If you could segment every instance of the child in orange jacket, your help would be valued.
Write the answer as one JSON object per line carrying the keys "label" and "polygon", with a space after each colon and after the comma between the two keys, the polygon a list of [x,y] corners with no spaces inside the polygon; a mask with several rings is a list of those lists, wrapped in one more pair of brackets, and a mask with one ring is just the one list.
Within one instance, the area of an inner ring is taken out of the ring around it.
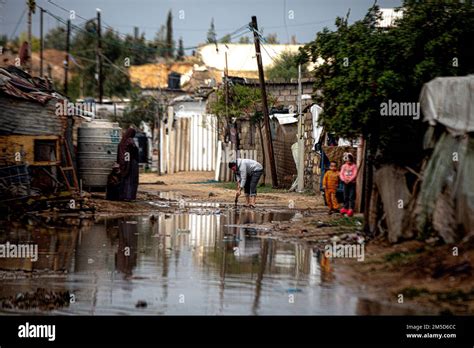
{"label": "child in orange jacket", "polygon": [[354,158],[352,154],[346,153],[344,157],[345,162],[340,171],[340,178],[344,185],[344,206],[339,213],[346,214],[350,217],[353,215],[353,211],[355,204],[355,183],[357,175],[357,167],[354,162]]}
{"label": "child in orange jacket", "polygon": [[339,173],[337,170],[337,163],[331,160],[329,170],[325,174],[323,180],[323,187],[325,191],[325,196],[327,204],[329,208],[328,215],[338,211],[339,205],[336,197],[336,193],[339,182]]}

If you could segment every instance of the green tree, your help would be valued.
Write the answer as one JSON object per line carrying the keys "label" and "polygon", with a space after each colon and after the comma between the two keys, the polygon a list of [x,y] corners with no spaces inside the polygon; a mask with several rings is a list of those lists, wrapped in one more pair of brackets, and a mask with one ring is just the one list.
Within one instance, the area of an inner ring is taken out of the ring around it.
{"label": "green tree", "polygon": [[152,96],[146,95],[142,95],[139,90],[134,90],[131,96],[131,101],[129,105],[125,108],[123,116],[117,119],[117,120],[122,128],[126,128],[130,126],[140,127],[142,122],[147,123],[152,129],[154,126],[154,122],[157,117],[162,114],[162,107],[158,100]]}
{"label": "green tree", "polygon": [[156,34],[154,39],[154,43],[153,43],[156,49],[156,52],[157,56],[161,57],[165,57],[166,55],[166,26],[162,25],[159,30]]}
{"label": "green tree", "polygon": [[[413,0],[406,0],[403,4],[403,17],[391,28],[382,28],[377,25],[380,14],[376,5],[370,8],[366,17],[348,26],[347,19],[337,18],[335,32],[326,28],[317,34],[316,40],[308,44],[302,52],[302,57],[310,57],[314,63],[319,57],[324,61],[314,71],[316,93],[314,97],[316,102],[324,107],[321,120],[327,130],[347,138],[363,135],[377,163],[388,162],[405,164],[410,163],[419,163],[423,130],[421,120],[403,117],[381,117],[381,105],[389,100],[397,102],[417,102],[422,85],[437,76],[458,76],[474,73],[474,45],[465,44],[474,38],[474,8],[470,2],[421,2]],[[454,64],[456,57],[459,64]]]}
{"label": "green tree", "polygon": [[250,42],[250,38],[247,36],[243,36],[239,38],[239,43],[242,44],[249,44]]}
{"label": "green tree", "polygon": [[[81,67],[77,71],[79,76],[74,82],[78,84],[82,80],[82,87],[85,97],[95,97],[97,94],[97,82],[95,77],[96,71],[96,57],[94,48],[96,47],[97,41],[97,28],[95,20],[90,20],[85,23],[82,31],[77,31],[73,38],[71,48],[71,55],[80,63]],[[79,88],[72,88],[72,91],[79,91]]]}
{"label": "green tree", "polygon": [[166,46],[165,57],[169,58],[173,58],[174,57],[175,43],[173,39],[172,17],[172,14],[171,9],[168,13],[166,25]]}
{"label": "green tree", "polygon": [[[31,48],[32,52],[36,52],[39,51],[40,47],[40,39],[37,37],[36,36],[32,35],[32,41]],[[18,47],[21,47],[22,43],[26,41],[27,43],[28,41],[28,36],[27,32],[23,32],[19,35],[18,42]]]}
{"label": "green tree", "polygon": [[275,33],[269,33],[265,39],[266,40],[268,44],[278,44],[280,43],[277,37],[277,34]]}
{"label": "green tree", "polygon": [[2,34],[1,36],[0,34],[0,47],[2,47],[2,53],[3,55],[3,50],[7,44],[9,40],[8,41],[8,36],[6,34]]}
{"label": "green tree", "polygon": [[124,42],[124,49],[127,55],[130,59],[130,64],[135,65],[140,65],[152,62],[156,55],[156,49],[151,45],[149,45],[146,41],[144,32],[136,38],[131,35],[126,35]]}
{"label": "green tree", "polygon": [[274,63],[271,67],[267,69],[266,73],[266,77],[270,79],[274,79],[281,78],[285,79],[298,78],[298,65],[302,62],[302,76],[305,76],[307,73],[307,65],[309,64],[303,62],[302,61],[300,55],[297,53],[293,53],[289,51],[284,51],[276,59],[275,57]]}
{"label": "green tree", "polygon": [[220,43],[231,43],[231,35],[229,34],[227,34],[220,39]]}
{"label": "green tree", "polygon": [[124,42],[116,32],[108,29],[103,36],[103,51],[104,57],[103,61],[104,89],[104,94],[111,97],[115,96],[120,97],[125,97],[128,95],[131,88],[131,84],[127,69],[126,70],[125,62],[127,58],[129,59],[130,55],[125,48]]}
{"label": "green tree", "polygon": [[[103,34],[102,41],[103,67],[103,77],[104,95],[110,97],[125,97],[130,93],[131,85],[126,66],[126,58],[130,59],[130,50],[128,50],[125,43],[115,31],[109,29]],[[90,47],[96,47],[97,39],[97,29],[95,20],[90,20],[85,25],[83,30],[77,32],[73,39],[71,51],[73,56],[80,62],[81,67],[76,70],[79,76],[75,82],[82,81],[83,86],[84,96],[97,96],[96,63],[96,51]],[[78,88],[73,88],[72,91],[78,91]]]}
{"label": "green tree", "polygon": [[67,36],[66,29],[63,27],[57,27],[52,29],[45,35],[44,42],[44,48],[47,49],[54,49],[62,51],[66,51],[66,34]]}
{"label": "green tree", "polygon": [[[265,168],[265,150],[263,132],[263,122],[262,101],[261,90],[259,89],[237,84],[237,85],[229,85],[229,96],[227,106],[226,104],[225,89],[223,88],[217,90],[216,99],[209,104],[210,111],[218,117],[224,120],[223,124],[227,127],[229,126],[233,118],[238,119],[242,117],[248,117],[257,127],[263,153],[263,165]],[[276,104],[276,99],[269,94],[267,98],[269,108]]]}
{"label": "green tree", "polygon": [[177,59],[178,60],[183,60],[185,55],[183,43],[183,41],[182,37],[180,37],[178,46]]}
{"label": "green tree", "polygon": [[212,18],[211,21],[210,27],[207,34],[207,43],[215,43],[217,42],[216,31],[215,32],[214,18]]}

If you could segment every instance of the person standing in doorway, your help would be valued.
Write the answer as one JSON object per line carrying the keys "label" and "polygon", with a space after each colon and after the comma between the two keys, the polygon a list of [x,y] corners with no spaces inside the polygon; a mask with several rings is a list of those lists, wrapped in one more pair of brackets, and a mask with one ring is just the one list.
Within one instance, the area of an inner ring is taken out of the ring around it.
{"label": "person standing in doorway", "polygon": [[345,162],[340,171],[340,178],[344,185],[344,206],[339,213],[346,214],[350,217],[353,215],[353,210],[355,206],[355,183],[357,175],[357,167],[354,161],[353,155],[349,153],[344,153],[344,160]]}
{"label": "person standing in doorway", "polygon": [[229,162],[229,167],[236,175],[237,181],[237,185],[236,198],[238,198],[241,194],[243,188],[245,193],[246,199],[246,207],[255,208],[257,192],[257,185],[263,173],[263,166],[258,162],[254,160],[250,159],[236,159],[238,160]]}
{"label": "person standing in doorway", "polygon": [[133,139],[136,133],[135,129],[129,127],[124,134],[118,146],[117,157],[117,163],[119,164],[121,177],[119,199],[126,201],[135,201],[139,182],[139,161],[138,159],[139,151]]}

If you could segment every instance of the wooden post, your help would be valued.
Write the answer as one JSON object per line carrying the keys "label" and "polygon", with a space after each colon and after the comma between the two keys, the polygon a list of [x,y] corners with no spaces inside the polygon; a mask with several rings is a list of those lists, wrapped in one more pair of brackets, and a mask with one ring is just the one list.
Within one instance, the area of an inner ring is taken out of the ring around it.
{"label": "wooden post", "polygon": [[33,75],[32,70],[32,15],[35,11],[35,1],[33,0],[28,0],[27,4],[28,8],[28,50],[27,54],[28,56],[28,60],[26,65],[28,72],[32,75]]}
{"label": "wooden post", "polygon": [[39,74],[42,79],[43,75],[43,65],[44,61],[43,54],[44,46],[43,27],[43,17],[44,9],[42,8],[40,8],[40,72]]}
{"label": "wooden post", "polygon": [[176,126],[175,131],[176,135],[175,140],[175,149],[176,153],[175,166],[175,172],[177,172],[181,171],[181,167],[182,149],[182,141],[181,118],[177,118],[179,119],[176,119]]}
{"label": "wooden post", "polygon": [[356,186],[355,209],[356,212],[363,212],[364,208],[363,209],[364,180],[365,170],[366,172],[365,163],[365,142],[363,138],[360,145],[357,149],[357,163],[356,163],[358,170],[358,174],[356,180]]}
{"label": "wooden post", "polygon": [[64,93],[67,97],[68,91],[68,81],[69,61],[70,41],[71,22],[70,19],[67,22],[67,26],[66,47],[66,51],[64,65]]}
{"label": "wooden post", "polygon": [[181,150],[180,157],[180,171],[185,171],[185,156],[187,151],[186,144],[186,123],[187,119],[185,118],[181,118],[180,121],[180,146]]}
{"label": "wooden post", "polygon": [[258,32],[257,17],[252,15],[252,22],[251,24],[253,28],[254,40],[259,76],[260,86],[262,97],[262,102],[265,128],[266,132],[266,144],[269,161],[271,172],[272,181],[272,185],[274,188],[278,188],[278,183],[276,167],[274,156],[273,145],[271,135],[270,123],[269,118],[269,113],[267,101],[267,97],[265,83],[260,46],[260,40],[257,33]]}
{"label": "wooden post", "polygon": [[185,125],[185,164],[184,171],[189,171],[190,165],[190,150],[191,152],[190,145],[190,136],[191,138],[190,129],[191,120],[190,118],[186,118]]}
{"label": "wooden post", "polygon": [[175,149],[174,144],[175,146],[175,132],[173,127],[174,117],[174,111],[172,106],[168,106],[168,121],[167,125],[168,129],[168,160],[167,158],[168,166],[168,174],[172,174],[174,173]]}
{"label": "wooden post", "polygon": [[97,75],[98,83],[98,89],[99,103],[102,104],[103,98],[103,90],[102,63],[102,51],[101,30],[101,10],[97,8],[97,50],[96,54],[97,60],[97,71],[98,77]]}

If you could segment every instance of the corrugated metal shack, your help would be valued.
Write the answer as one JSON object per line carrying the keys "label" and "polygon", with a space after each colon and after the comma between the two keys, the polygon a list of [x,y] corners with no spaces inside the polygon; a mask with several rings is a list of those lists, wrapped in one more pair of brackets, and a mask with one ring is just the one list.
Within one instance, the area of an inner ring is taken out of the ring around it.
{"label": "corrugated metal shack", "polygon": [[31,76],[18,68],[11,66],[0,70],[0,203],[11,202],[18,202],[25,198],[42,197],[53,195],[62,196],[73,193],[77,188],[73,137],[73,133],[77,128],[77,122],[83,119],[69,112],[63,112],[59,105],[67,103],[67,99],[54,90],[51,83],[47,80]]}
{"label": "corrugated metal shack", "polygon": [[434,236],[440,238],[446,243],[454,243],[471,238],[474,234],[474,84],[474,75],[458,77],[439,77],[425,84],[420,95],[420,102],[425,121],[429,124],[424,140],[424,149],[429,153],[422,167],[419,186],[417,184],[404,220],[404,228],[414,232],[415,237],[423,237]]}

